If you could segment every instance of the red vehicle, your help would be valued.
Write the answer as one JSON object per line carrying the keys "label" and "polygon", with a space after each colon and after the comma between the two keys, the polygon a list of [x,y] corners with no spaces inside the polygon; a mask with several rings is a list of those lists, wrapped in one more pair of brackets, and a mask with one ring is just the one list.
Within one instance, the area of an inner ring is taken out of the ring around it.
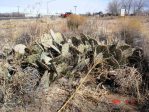
{"label": "red vehicle", "polygon": [[67,13],[61,15],[61,17],[65,18],[71,15],[73,13],[69,12],[65,12]]}

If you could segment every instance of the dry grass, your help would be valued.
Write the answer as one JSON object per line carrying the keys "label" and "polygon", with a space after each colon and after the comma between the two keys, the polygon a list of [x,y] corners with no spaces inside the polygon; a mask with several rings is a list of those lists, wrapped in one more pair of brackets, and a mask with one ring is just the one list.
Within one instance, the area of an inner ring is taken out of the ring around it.
{"label": "dry grass", "polygon": [[76,15],[70,15],[67,19],[67,24],[69,29],[74,30],[79,28],[79,26],[84,24],[86,20],[86,18],[82,16]]}
{"label": "dry grass", "polygon": [[127,41],[125,42],[131,45],[135,44],[134,43],[134,39],[140,39],[141,37],[143,27],[140,20],[136,18],[128,18],[130,17],[124,19],[120,19],[119,26],[119,30],[118,30],[120,38],[123,40]]}
{"label": "dry grass", "polygon": [[[97,111],[96,109],[96,105],[99,105],[98,110],[101,111],[106,111],[103,109],[107,109],[111,110],[113,108],[106,102],[102,103],[100,97],[103,92],[107,93],[107,90],[99,88],[95,81],[97,77],[93,75],[89,75],[94,79],[87,81],[85,77],[75,92],[68,89],[72,88],[71,86],[67,86],[70,88],[65,88],[64,86],[60,86],[58,81],[51,86],[47,96],[40,91],[42,93],[38,95],[40,95],[41,101],[37,102],[33,102],[38,98],[34,96],[36,93],[34,89],[35,84],[38,82],[39,78],[33,70],[27,70],[33,68],[28,68],[25,72],[20,72],[14,76],[12,80],[8,84],[8,80],[3,77],[5,75],[0,73],[0,83],[5,93],[8,100],[13,101],[15,98],[15,104],[23,106],[25,105],[25,107],[18,106],[18,111],[24,112],[27,111],[33,112],[44,111],[48,110],[50,108],[51,111],[60,109],[61,106],[63,111],[63,104],[65,104],[64,107],[69,112],[69,107],[74,109],[70,111],[77,111],[82,110],[82,112],[93,111],[93,110]],[[73,15],[66,20],[64,19],[53,20],[55,21],[50,21],[46,18],[38,20],[14,21],[9,21],[11,22],[5,21],[1,26],[0,35],[5,40],[8,36],[9,41],[13,41],[17,40],[16,43],[30,44],[43,34],[48,33],[50,28],[54,29],[54,31],[65,33],[69,33],[74,30],[79,30],[79,34],[81,32],[92,35],[94,37],[95,32],[99,33],[97,36],[98,38],[102,36],[100,31],[103,31],[104,34],[108,34],[113,33],[114,28],[119,30],[118,23],[120,27],[119,33],[121,34],[121,37],[126,39],[128,43],[132,43],[134,37],[139,36],[143,33],[142,21],[138,19],[131,18],[127,18],[123,24],[122,19],[118,20],[119,19],[109,20],[100,20],[89,18],[87,19],[81,16]],[[117,70],[117,79],[114,81],[119,84],[118,92],[122,94],[124,93],[127,95],[129,94],[141,97],[140,86],[142,82],[141,75],[136,69],[132,68],[125,68]],[[149,45],[147,36],[145,36],[143,46],[144,51],[147,58],[149,57],[149,50],[148,52]],[[68,96],[74,92],[73,97]],[[29,42],[25,43],[28,39],[29,37]],[[70,97],[70,100],[66,99]],[[48,101],[45,103],[45,99]],[[101,108],[103,104],[104,108]],[[27,89],[30,88],[30,90]],[[102,72],[104,71],[99,71]],[[10,104],[11,106],[11,101]]]}

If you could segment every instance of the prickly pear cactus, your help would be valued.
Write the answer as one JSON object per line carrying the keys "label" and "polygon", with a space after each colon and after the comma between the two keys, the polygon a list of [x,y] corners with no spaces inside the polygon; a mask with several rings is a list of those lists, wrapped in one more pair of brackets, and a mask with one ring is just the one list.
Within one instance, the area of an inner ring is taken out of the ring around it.
{"label": "prickly pear cactus", "polygon": [[64,40],[64,39],[61,33],[57,32],[59,33],[56,33],[52,30],[50,30],[52,38],[53,38],[54,42],[56,42],[56,43],[61,45],[61,44]]}
{"label": "prickly pear cactus", "polygon": [[46,48],[51,47],[49,46],[53,45],[53,40],[50,34],[44,34],[40,39],[39,43],[40,43]]}
{"label": "prickly pear cactus", "polygon": [[36,63],[36,61],[40,60],[40,55],[38,54],[31,54],[33,55],[29,55],[25,60],[26,62],[31,64]]}
{"label": "prickly pear cactus", "polygon": [[111,68],[119,68],[124,65],[126,65],[130,56],[133,55],[133,51],[136,49],[130,48],[132,47],[128,45],[123,42],[124,43],[119,43],[119,42],[108,45],[106,44],[102,44],[96,40],[91,37],[87,36],[83,34],[77,37],[73,37],[68,39],[66,37],[65,40],[60,32],[56,33],[52,30],[50,30],[50,34],[45,34],[40,38],[38,42],[36,42],[29,47],[24,47],[29,50],[27,52],[23,51],[24,55],[20,58],[19,59],[24,62],[30,64],[28,65],[33,64],[37,66],[35,67],[41,68],[45,68],[42,70],[48,70],[49,73],[50,71],[50,79],[53,80],[61,75],[68,72],[72,74],[83,71],[87,71],[87,69],[85,69],[91,65],[97,65],[101,64],[106,65]]}
{"label": "prickly pear cactus", "polygon": [[64,43],[66,44],[62,45],[62,56],[67,57],[69,56],[69,50],[70,46],[69,43]]}
{"label": "prickly pear cactus", "polygon": [[30,49],[29,49],[32,54],[40,54],[44,51],[42,49],[39,45],[35,44],[31,46]]}

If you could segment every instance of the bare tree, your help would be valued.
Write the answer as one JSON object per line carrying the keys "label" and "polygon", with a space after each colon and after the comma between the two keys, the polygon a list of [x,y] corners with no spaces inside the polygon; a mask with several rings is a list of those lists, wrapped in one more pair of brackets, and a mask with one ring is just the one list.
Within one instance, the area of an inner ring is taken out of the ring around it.
{"label": "bare tree", "polygon": [[118,15],[120,11],[120,4],[119,0],[111,0],[113,1],[109,2],[108,7],[108,12],[112,14],[113,15]]}
{"label": "bare tree", "polygon": [[112,14],[112,15],[116,15],[119,14],[120,8],[124,8],[126,10],[126,14],[128,14],[129,16],[130,13],[137,14],[143,11],[144,7],[147,5],[148,6],[147,3],[149,4],[148,2],[149,2],[148,0],[111,0],[113,1],[109,2],[108,7],[108,12]]}
{"label": "bare tree", "polygon": [[121,0],[121,4],[122,8],[124,8],[125,9],[127,14],[130,14],[131,10],[133,6],[133,0]]}
{"label": "bare tree", "polygon": [[136,14],[142,11],[145,5],[145,0],[134,0],[133,5],[133,7],[134,11],[133,9],[134,14]]}

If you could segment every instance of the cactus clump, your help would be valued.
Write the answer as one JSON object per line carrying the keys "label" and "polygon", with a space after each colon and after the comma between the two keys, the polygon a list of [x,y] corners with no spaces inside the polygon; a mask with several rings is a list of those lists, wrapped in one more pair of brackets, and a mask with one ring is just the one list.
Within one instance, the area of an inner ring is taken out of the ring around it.
{"label": "cactus clump", "polygon": [[67,74],[65,70],[68,70],[69,73],[73,73],[74,74],[83,70],[87,70],[83,68],[85,68],[91,65],[104,63],[104,65],[108,65],[111,68],[119,68],[124,65],[128,65],[128,58],[133,55],[133,51],[136,49],[131,47],[125,43],[111,43],[110,45],[106,44],[102,44],[102,46],[97,40],[83,34],[79,37],[73,37],[68,39],[64,39],[63,35],[60,33],[56,33],[52,30],[50,30],[50,34],[44,34],[39,40],[39,41],[29,47],[24,47],[29,50],[28,51],[24,51],[24,57],[19,59],[26,63],[36,65],[39,69],[41,66],[46,70],[47,68],[49,73],[50,71],[53,77],[54,75],[55,74],[60,75],[64,73],[64,72]]}

